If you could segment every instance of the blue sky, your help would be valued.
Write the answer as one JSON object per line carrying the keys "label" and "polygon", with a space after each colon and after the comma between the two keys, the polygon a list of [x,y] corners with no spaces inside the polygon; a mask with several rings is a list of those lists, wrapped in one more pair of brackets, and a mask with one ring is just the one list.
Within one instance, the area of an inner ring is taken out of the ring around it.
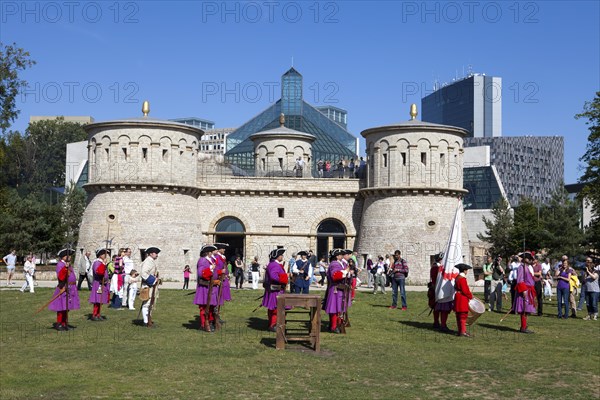
{"label": "blue sky", "polygon": [[141,101],[151,101],[151,116],[158,118],[196,116],[214,121],[218,127],[237,127],[280,97],[279,77],[293,64],[304,75],[304,97],[310,104],[329,104],[347,109],[349,130],[356,135],[367,128],[408,119],[409,106],[431,91],[435,79],[445,83],[469,70],[503,78],[503,135],[565,136],[565,181],[572,184],[581,174],[578,158],[584,153],[588,132],[585,122],[573,118],[600,88],[600,2],[555,1],[493,2],[474,1],[438,2],[407,1],[389,2],[333,1],[177,2],[146,1],[102,2],[37,2],[5,1],[0,4],[0,40],[6,43],[14,42],[29,51],[38,64],[22,75],[30,84],[27,95],[19,98],[17,105],[22,111],[12,129],[25,130],[30,115],[91,115],[98,121],[141,115]]}

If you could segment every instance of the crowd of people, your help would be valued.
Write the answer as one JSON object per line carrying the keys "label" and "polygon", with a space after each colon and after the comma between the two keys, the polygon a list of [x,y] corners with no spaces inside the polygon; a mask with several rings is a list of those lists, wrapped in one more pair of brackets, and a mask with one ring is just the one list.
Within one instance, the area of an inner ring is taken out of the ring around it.
{"label": "crowd of people", "polygon": [[[196,271],[197,285],[194,303],[200,307],[199,321],[202,329],[212,333],[221,320],[219,310],[223,302],[231,300],[230,276],[235,277],[235,287],[241,290],[245,275],[249,274],[253,289],[258,290],[260,281],[265,292],[262,305],[268,309],[269,329],[273,330],[276,317],[276,308],[271,297],[272,293],[285,293],[308,294],[312,285],[327,286],[324,308],[330,316],[330,330],[337,333],[345,320],[342,316],[354,302],[356,287],[360,285],[357,253],[350,250],[336,249],[329,253],[329,261],[324,257],[318,259],[312,250],[293,253],[287,262],[283,261],[284,250],[271,252],[268,263],[261,264],[258,257],[254,257],[246,266],[238,255],[227,261],[225,254],[228,244],[216,243],[202,248]],[[544,315],[544,305],[556,294],[558,319],[577,318],[577,312],[587,306],[585,320],[598,320],[598,313],[600,265],[598,261],[588,256],[583,266],[574,267],[566,254],[555,263],[532,252],[524,252],[512,256],[506,265],[500,256],[488,256],[482,268],[485,307],[490,311],[521,314],[521,332],[532,333],[528,326],[527,316],[531,314]],[[93,306],[90,320],[102,321],[107,318],[100,312],[103,303],[116,310],[126,309],[135,310],[135,300],[139,293],[144,325],[152,328],[151,307],[158,295],[158,270],[155,261],[161,249],[152,247],[148,249],[139,274],[134,267],[130,248],[122,248],[112,257],[107,249],[97,249],[93,262],[88,251],[84,252],[76,269],[69,263],[74,251],[70,249],[61,249],[56,269],[58,283],[48,308],[57,312],[56,330],[68,330],[68,311],[80,308],[78,294],[85,280],[90,291],[89,302]],[[464,264],[456,265],[456,272],[448,276],[442,265],[443,254],[438,254],[431,269],[428,296],[434,319],[434,328],[448,333],[447,319],[450,312],[455,310],[459,335],[468,337],[465,326],[470,300],[474,298],[464,278],[471,266]],[[367,287],[373,287],[373,294],[386,293],[386,287],[392,287],[391,309],[398,309],[398,299],[402,310],[407,310],[405,283],[409,272],[408,264],[399,249],[393,255],[377,256],[375,263],[369,255],[366,262]],[[30,254],[23,265],[25,281],[21,290],[34,292],[35,259]],[[435,295],[436,284],[441,276],[452,281],[454,296],[448,301],[441,301]],[[17,252],[13,251],[3,258],[8,270],[14,273]],[[184,289],[188,289],[192,270],[188,264],[184,268]],[[339,301],[337,289],[349,295],[343,306]],[[505,306],[510,294],[510,307]]]}
{"label": "crowd of people", "polygon": [[[585,265],[575,268],[567,255],[563,255],[560,260],[553,262],[548,258],[534,255],[531,261],[533,285],[535,294],[536,314],[541,317],[544,313],[544,303],[551,301],[554,292],[556,293],[557,303],[557,318],[561,319],[572,318],[577,318],[577,312],[583,310],[583,306],[587,303],[587,316],[583,319],[590,320],[597,320],[598,314],[598,299],[600,292],[598,285],[598,276],[600,272],[600,264],[591,257],[586,257]],[[510,293],[510,312],[514,313],[514,307],[518,297],[518,267],[524,262],[519,255],[510,256],[510,262],[504,265],[501,256],[488,256],[487,261],[483,264],[484,286],[484,301],[489,311],[503,312],[503,299],[507,299]]]}
{"label": "crowd of people", "polygon": [[320,178],[330,178],[334,177],[341,178],[363,178],[366,168],[366,161],[361,157],[357,159],[352,158],[348,159],[344,158],[340,159],[336,162],[334,162],[327,160],[318,159],[316,164],[318,176]]}

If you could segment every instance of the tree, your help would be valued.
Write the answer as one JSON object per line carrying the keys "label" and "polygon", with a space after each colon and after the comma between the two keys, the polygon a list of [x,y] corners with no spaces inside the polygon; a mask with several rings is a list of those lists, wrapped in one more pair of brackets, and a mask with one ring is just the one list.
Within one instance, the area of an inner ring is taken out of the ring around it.
{"label": "tree", "polygon": [[543,221],[540,221],[540,211],[530,198],[525,197],[520,200],[519,205],[514,210],[514,225],[511,234],[514,249],[521,249],[523,245],[527,249],[537,251],[542,248],[542,231]]}
{"label": "tree", "polygon": [[5,45],[0,42],[0,129],[3,135],[21,111],[16,108],[16,97],[21,89],[26,88],[28,85],[26,81],[19,78],[19,73],[32,66],[37,62],[30,59],[30,54],[22,49],[17,47],[16,43],[9,45]]}
{"label": "tree", "polygon": [[575,116],[575,119],[586,118],[590,133],[588,137],[588,141],[584,155],[579,160],[586,163],[584,175],[580,177],[579,182],[586,184],[579,195],[581,200],[590,202],[592,210],[592,222],[588,238],[592,247],[597,250],[600,250],[600,91],[598,91],[593,101],[584,103],[584,112]]}
{"label": "tree", "polygon": [[567,191],[563,188],[558,190],[554,193],[548,206],[543,209],[543,233],[542,244],[548,251],[548,255],[553,258],[559,258],[563,255],[576,256],[582,253],[581,245],[584,240],[584,235],[580,225],[580,211],[575,202],[569,198]]}
{"label": "tree", "polygon": [[72,181],[62,201],[63,218],[62,216],[65,232],[66,243],[77,244],[79,232],[81,222],[86,203],[86,194],[84,190],[78,187]]}
{"label": "tree", "polygon": [[490,253],[495,255],[499,255],[508,260],[510,255],[514,253],[514,246],[511,235],[513,228],[513,218],[510,206],[506,199],[502,198],[492,207],[493,220],[483,217],[483,221],[486,227],[485,235],[477,234],[478,239],[491,244]]}

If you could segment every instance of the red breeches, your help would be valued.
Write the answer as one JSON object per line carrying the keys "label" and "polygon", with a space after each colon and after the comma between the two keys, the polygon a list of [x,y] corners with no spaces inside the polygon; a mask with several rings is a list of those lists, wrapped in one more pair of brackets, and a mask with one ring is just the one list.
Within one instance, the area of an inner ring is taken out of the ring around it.
{"label": "red breeches", "polygon": [[466,322],[468,314],[468,312],[456,312],[457,325],[458,329],[458,333],[459,335],[465,333],[466,333]]}

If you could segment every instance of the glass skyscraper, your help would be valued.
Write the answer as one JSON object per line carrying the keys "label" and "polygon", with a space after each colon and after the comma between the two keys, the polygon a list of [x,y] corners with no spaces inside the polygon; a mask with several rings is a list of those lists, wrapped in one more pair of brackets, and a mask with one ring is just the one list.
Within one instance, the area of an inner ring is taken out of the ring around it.
{"label": "glass skyscraper", "polygon": [[229,163],[242,169],[249,175],[253,175],[255,170],[254,151],[254,146],[249,136],[258,132],[276,128],[280,126],[279,117],[281,113],[285,113],[285,127],[314,135],[316,139],[312,145],[312,167],[316,169],[316,161],[320,159],[336,163],[341,159],[356,159],[357,153],[358,139],[350,133],[343,127],[303,100],[303,79],[301,74],[292,67],[282,75],[281,99],[241,126],[227,137],[225,158]]}
{"label": "glass skyscraper", "polygon": [[465,129],[471,133],[470,137],[497,137],[502,136],[502,80],[498,77],[492,77],[479,74],[475,74],[441,87],[422,99],[421,108],[423,121],[460,127]]}

